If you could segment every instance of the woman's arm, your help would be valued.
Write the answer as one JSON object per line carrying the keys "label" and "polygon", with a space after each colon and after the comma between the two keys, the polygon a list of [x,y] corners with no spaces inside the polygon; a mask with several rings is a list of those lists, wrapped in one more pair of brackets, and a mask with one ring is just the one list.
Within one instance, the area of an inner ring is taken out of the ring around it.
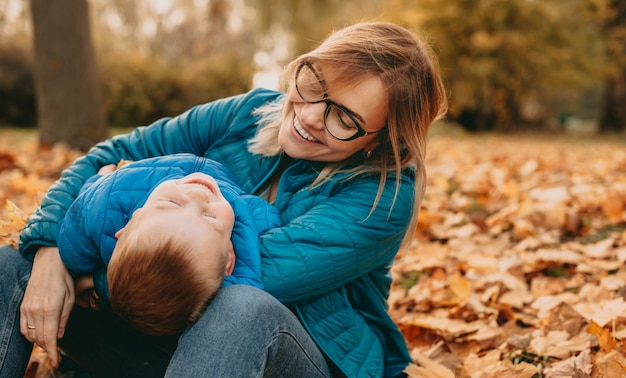
{"label": "woman's arm", "polygon": [[[280,209],[284,217],[289,215],[292,207],[310,206],[294,219],[289,219],[285,227],[274,229],[261,236],[263,278],[265,289],[284,303],[288,304],[312,298],[345,285],[381,266],[389,265],[398,251],[411,218],[413,206],[413,180],[405,177],[400,188],[392,212],[388,210],[394,200],[395,180],[389,180],[377,208],[370,213],[378,185],[378,180],[360,179],[342,186],[339,190],[322,199],[317,198],[302,200],[295,195],[286,209]],[[318,201],[308,206],[305,201]]]}
{"label": "woman's arm", "polygon": [[147,127],[140,127],[128,134],[120,135],[98,144],[91,149],[88,154],[78,159],[62,173],[61,178],[52,185],[44,197],[41,205],[30,218],[20,237],[20,251],[31,258],[39,246],[55,246],[59,222],[65,214],[68,208],[77,196],[85,181],[92,176],[103,166],[110,164],[117,164],[121,159],[137,161],[146,158],[184,152],[202,155],[211,145],[214,140],[225,133],[230,119],[235,115],[241,103],[246,97],[242,95],[197,106],[174,118],[162,119]]}

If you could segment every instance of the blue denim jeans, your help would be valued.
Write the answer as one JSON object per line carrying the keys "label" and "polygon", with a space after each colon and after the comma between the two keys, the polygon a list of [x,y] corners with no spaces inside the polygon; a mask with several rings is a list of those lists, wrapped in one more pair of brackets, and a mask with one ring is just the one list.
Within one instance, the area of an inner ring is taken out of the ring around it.
{"label": "blue denim jeans", "polygon": [[[153,337],[140,333],[122,322],[109,311],[92,311],[76,307],[72,312],[64,338],[58,342],[63,352],[94,377],[294,377],[332,377],[331,368],[320,351],[292,312],[270,295],[258,289],[243,285],[233,285],[220,290],[202,317],[179,337]],[[0,377],[22,378],[33,346],[19,333],[19,308],[32,265],[11,247],[0,247],[0,316],[4,319],[0,324]]]}
{"label": "blue denim jeans", "polygon": [[20,332],[20,306],[32,267],[32,263],[23,258],[18,252],[9,247],[0,246],[0,377],[15,378],[23,377],[26,368],[29,360],[33,345],[24,338]]}

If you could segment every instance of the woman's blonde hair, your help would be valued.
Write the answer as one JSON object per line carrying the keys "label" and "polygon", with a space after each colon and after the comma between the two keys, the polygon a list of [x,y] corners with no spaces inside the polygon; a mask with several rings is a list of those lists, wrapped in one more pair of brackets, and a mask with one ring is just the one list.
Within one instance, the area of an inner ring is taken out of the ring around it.
{"label": "woman's blonde hair", "polygon": [[[318,48],[293,60],[284,70],[281,82],[286,87],[292,84],[295,71],[301,62],[306,60],[313,61],[339,78],[341,82],[333,82],[332,86],[348,86],[365,78],[374,76],[380,78],[387,92],[388,110],[385,131],[379,134],[380,144],[369,158],[355,156],[348,160],[363,159],[358,168],[349,170],[352,175],[375,172],[380,173],[380,187],[372,209],[377,205],[389,173],[395,172],[396,188],[400,185],[401,170],[411,167],[416,168],[415,208],[404,243],[405,247],[413,236],[417,222],[418,211],[425,191],[426,179],[425,165],[426,139],[429,126],[447,112],[447,98],[435,54],[426,41],[410,31],[393,23],[381,22],[364,22],[347,27],[332,34]],[[250,144],[250,152],[271,156],[282,152],[278,142],[278,133],[285,110],[281,103],[273,103],[258,109],[257,114],[261,117],[262,127]],[[343,169],[348,161],[328,164],[315,182],[320,183]]]}

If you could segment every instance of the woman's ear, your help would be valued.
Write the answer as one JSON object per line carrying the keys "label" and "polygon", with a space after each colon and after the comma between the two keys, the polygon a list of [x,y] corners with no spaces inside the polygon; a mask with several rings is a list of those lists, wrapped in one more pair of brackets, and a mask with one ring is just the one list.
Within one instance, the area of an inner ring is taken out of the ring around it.
{"label": "woman's ear", "polygon": [[367,144],[363,149],[365,155],[369,157],[374,150],[380,145],[380,142],[378,138],[376,138]]}

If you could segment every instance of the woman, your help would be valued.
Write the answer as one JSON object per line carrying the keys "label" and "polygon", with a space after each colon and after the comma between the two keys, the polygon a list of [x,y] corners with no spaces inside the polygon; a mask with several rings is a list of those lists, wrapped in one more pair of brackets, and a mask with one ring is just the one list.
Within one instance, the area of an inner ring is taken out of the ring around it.
{"label": "woman", "polygon": [[[285,70],[286,94],[260,89],[193,108],[184,114],[100,143],[63,173],[61,179],[53,185],[23,231],[20,248],[25,259],[8,247],[0,252],[1,281],[0,312],[6,320],[0,336],[0,376],[19,376],[27,361],[31,341],[44,347],[54,362],[58,362],[57,339],[63,351],[96,376],[296,376],[399,376],[410,360],[402,335],[387,314],[386,300],[391,282],[389,270],[399,249],[410,240],[425,187],[424,157],[427,128],[446,110],[446,95],[430,48],[406,29],[389,23],[359,23],[334,33],[314,51],[296,58]],[[58,222],[84,182],[102,166],[124,159],[131,160],[187,152],[220,161],[238,178],[244,191],[264,196],[280,211],[284,226],[260,235],[264,291],[239,284],[221,290],[200,320],[175,340],[150,337],[134,332],[105,311],[95,312],[74,308],[74,282],[63,265],[54,246]]]}

